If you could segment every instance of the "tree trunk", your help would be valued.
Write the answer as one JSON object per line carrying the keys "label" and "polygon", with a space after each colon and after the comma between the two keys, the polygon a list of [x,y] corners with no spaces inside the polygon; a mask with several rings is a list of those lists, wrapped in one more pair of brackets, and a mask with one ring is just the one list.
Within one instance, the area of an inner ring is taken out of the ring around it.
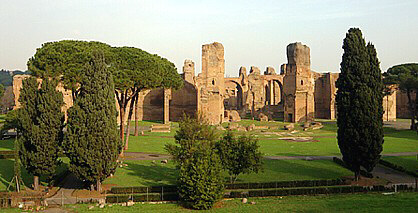
{"label": "tree trunk", "polygon": [[130,125],[133,112],[133,107],[135,104],[136,96],[135,94],[131,100],[129,111],[127,123],[127,128],[126,132],[125,145],[124,150],[127,150],[128,148],[129,139],[130,133]]}
{"label": "tree trunk", "polygon": [[355,177],[355,181],[359,181],[360,179],[360,171],[359,170],[354,172]]}
{"label": "tree trunk", "polygon": [[415,113],[416,115],[415,108],[416,108],[412,102],[411,97],[410,91],[409,89],[405,92],[407,93],[409,109],[411,114],[411,124],[410,129],[412,130],[416,130],[415,121]]}
{"label": "tree trunk", "polygon": [[126,109],[124,105],[126,105],[123,102],[124,102],[122,99],[122,104],[121,103],[119,107],[120,109],[120,137],[123,142],[124,140],[124,132],[125,124],[124,122],[125,118],[124,120]]}
{"label": "tree trunk", "polygon": [[415,103],[413,108],[414,110],[413,109],[414,117],[414,130],[417,130],[418,132],[418,126],[416,124],[415,120],[418,120],[418,115],[417,111],[418,103],[418,90],[416,90],[415,93],[416,97],[415,95]]}
{"label": "tree trunk", "polygon": [[[135,102],[135,129],[134,136],[138,136],[139,134],[139,118],[138,105],[139,97],[136,97]],[[139,96],[139,92],[138,95],[136,96]]]}
{"label": "tree trunk", "polygon": [[35,191],[39,191],[39,176],[34,176],[34,189]]}
{"label": "tree trunk", "polygon": [[97,180],[96,183],[96,188],[98,192],[101,192],[102,190],[101,184],[100,180]]}

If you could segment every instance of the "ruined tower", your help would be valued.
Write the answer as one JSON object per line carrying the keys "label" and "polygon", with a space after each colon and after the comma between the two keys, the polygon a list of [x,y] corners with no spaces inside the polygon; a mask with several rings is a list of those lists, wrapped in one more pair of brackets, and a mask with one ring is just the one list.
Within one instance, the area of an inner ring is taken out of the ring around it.
{"label": "ruined tower", "polygon": [[193,61],[189,59],[187,59],[184,61],[183,70],[183,79],[187,82],[193,84],[194,84],[195,70],[195,65]]}
{"label": "ruined tower", "polygon": [[198,109],[202,116],[207,119],[210,124],[217,124],[222,123],[224,115],[224,72],[225,68],[224,53],[224,48],[222,44],[215,42],[215,43],[203,45],[202,48],[202,72],[199,76],[199,83],[200,85],[198,99]]}
{"label": "ruined tower", "polygon": [[299,122],[312,121],[314,118],[315,103],[314,105],[314,82],[310,68],[310,51],[309,47],[298,42],[287,45],[287,56],[288,62],[286,66],[286,74],[283,80],[285,85],[284,90],[285,99],[284,114],[284,120],[287,122]]}

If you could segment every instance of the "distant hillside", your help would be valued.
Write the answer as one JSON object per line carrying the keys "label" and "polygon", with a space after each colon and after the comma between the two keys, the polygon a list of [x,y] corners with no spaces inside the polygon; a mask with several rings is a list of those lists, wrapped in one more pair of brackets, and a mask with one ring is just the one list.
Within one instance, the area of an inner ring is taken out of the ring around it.
{"label": "distant hillside", "polygon": [[18,70],[12,71],[1,69],[0,72],[0,84],[2,84],[6,87],[8,86],[12,86],[13,78],[14,75],[23,74],[28,74],[30,73],[26,71],[22,71]]}

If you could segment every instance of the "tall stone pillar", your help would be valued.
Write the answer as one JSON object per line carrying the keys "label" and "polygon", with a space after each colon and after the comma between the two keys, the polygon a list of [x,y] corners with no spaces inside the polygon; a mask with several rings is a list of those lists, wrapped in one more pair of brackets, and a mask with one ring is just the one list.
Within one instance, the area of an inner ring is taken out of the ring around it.
{"label": "tall stone pillar", "polygon": [[284,93],[285,97],[284,114],[284,120],[287,122],[301,122],[312,121],[314,118],[314,80],[310,68],[310,51],[309,47],[298,42],[287,45],[287,53],[288,63],[286,66],[286,74],[284,78]]}
{"label": "tall stone pillar", "polygon": [[164,89],[164,108],[163,106],[164,114],[164,124],[168,124],[169,122],[169,102],[171,94],[171,90],[169,89]]}
{"label": "tall stone pillar", "polygon": [[269,103],[270,101],[269,105],[275,105],[275,96],[274,91],[275,93],[274,86],[274,82],[272,79],[269,83],[270,91],[270,99]]}
{"label": "tall stone pillar", "polygon": [[198,108],[203,117],[211,124],[217,124],[222,123],[224,116],[224,94],[225,90],[224,85],[224,48],[222,44],[215,42],[215,43],[203,45],[202,48],[202,72],[200,76],[201,87],[199,91],[199,104]]}

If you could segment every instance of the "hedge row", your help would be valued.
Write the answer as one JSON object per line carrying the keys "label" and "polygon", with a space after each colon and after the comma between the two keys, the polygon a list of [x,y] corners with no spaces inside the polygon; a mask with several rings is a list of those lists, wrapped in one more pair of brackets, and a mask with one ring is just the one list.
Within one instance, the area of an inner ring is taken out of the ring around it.
{"label": "hedge row", "polygon": [[327,186],[345,185],[345,181],[341,179],[333,179],[331,180],[312,180],[290,181],[271,182],[257,183],[233,183],[225,184],[225,188],[228,189],[255,189],[276,188],[285,188],[306,187]]}
{"label": "hedge row", "polygon": [[[345,184],[344,180],[340,179],[335,179],[331,180],[313,180],[291,181],[272,182],[256,183],[231,183],[225,184],[225,189],[255,189],[276,188],[284,188],[305,187],[326,186],[330,186],[343,185]],[[116,194],[131,194],[150,193],[173,192],[177,192],[177,185],[166,185],[164,186],[142,187],[112,187],[109,193]]]}
{"label": "hedge row", "polygon": [[147,194],[142,194],[124,195],[118,194],[120,195],[112,195],[106,196],[106,202],[109,203],[118,203],[127,202],[131,200],[135,202],[139,202],[164,201],[177,201],[179,198],[177,193],[162,193],[164,194],[156,193],[149,193]]}
{"label": "hedge row", "polygon": [[16,151],[12,150],[4,150],[0,151],[0,159],[13,159],[14,157],[14,152]]}
{"label": "hedge row", "polygon": [[410,175],[417,178],[418,176],[418,174],[416,172],[412,171],[410,171],[401,166],[397,165],[385,160],[381,159],[380,159],[379,163],[385,166],[393,169]]}
{"label": "hedge row", "polygon": [[[371,187],[353,186],[333,186],[329,187],[319,187],[297,188],[268,189],[252,190],[245,191],[245,190],[227,192],[224,197],[227,198],[232,198],[255,197],[281,196],[296,195],[305,195],[328,194],[356,193],[365,192],[385,192],[394,191],[394,187],[376,186]],[[398,191],[411,191],[414,189],[405,185],[398,185],[397,188]]]}
{"label": "hedge row", "polygon": [[[344,161],[339,158],[335,157],[333,157],[333,161],[338,164],[354,172],[351,168],[346,165]],[[373,175],[370,173],[366,171],[362,170],[360,170],[360,175],[361,175],[368,178],[373,178]]]}
{"label": "hedge row", "polygon": [[[238,190],[228,191],[224,194],[224,198],[233,198],[256,197],[280,196],[299,195],[306,195],[329,194],[359,193],[372,192],[390,192],[394,191],[394,186],[390,187],[380,186],[372,186],[368,187],[358,186],[327,186],[325,187],[315,187],[293,188],[260,189],[254,190]],[[179,199],[178,194],[172,192],[163,194],[159,193],[137,194],[128,195],[126,194],[113,195],[109,195],[105,198],[107,203],[118,203],[127,202],[131,200],[135,202],[160,201],[175,201]],[[413,191],[413,188],[406,185],[397,185],[397,191]]]}
{"label": "hedge row", "polygon": [[0,154],[0,159],[14,159],[14,154]]}
{"label": "hedge row", "polygon": [[143,187],[112,187],[110,191],[110,193],[115,194],[131,194],[150,193],[161,193],[177,192],[177,186],[175,185],[163,185],[165,186],[161,186]]}
{"label": "hedge row", "polygon": [[9,154],[13,155],[14,154],[14,150],[1,150],[0,153],[0,155],[9,155]]}

